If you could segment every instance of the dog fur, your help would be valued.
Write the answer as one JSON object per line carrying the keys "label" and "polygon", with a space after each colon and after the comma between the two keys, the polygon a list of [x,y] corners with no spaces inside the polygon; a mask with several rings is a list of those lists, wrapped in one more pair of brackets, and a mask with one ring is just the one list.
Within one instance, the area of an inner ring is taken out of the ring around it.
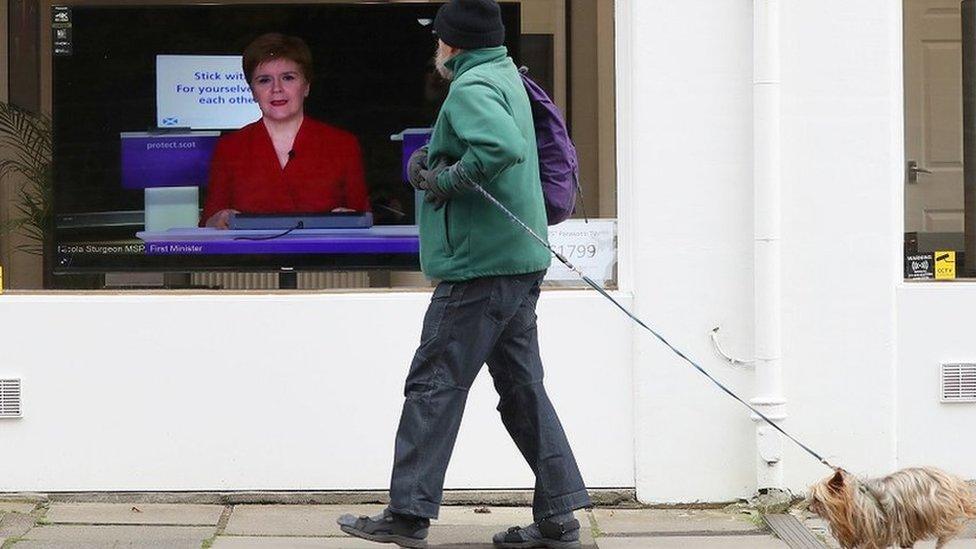
{"label": "dog fur", "polygon": [[905,548],[912,547],[916,541],[932,538],[937,538],[937,548],[941,548],[959,533],[967,520],[976,518],[976,500],[970,487],[964,480],[934,468],[923,467],[903,469],[883,478],[859,479],[842,469],[836,469],[834,474],[811,487],[807,504],[809,509],[827,521],[834,536],[845,549],[881,549],[893,546]]}

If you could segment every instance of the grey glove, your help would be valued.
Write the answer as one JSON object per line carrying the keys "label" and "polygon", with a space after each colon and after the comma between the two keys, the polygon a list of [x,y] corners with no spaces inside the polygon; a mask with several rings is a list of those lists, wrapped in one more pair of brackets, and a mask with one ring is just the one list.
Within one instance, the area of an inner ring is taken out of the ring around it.
{"label": "grey glove", "polygon": [[417,182],[414,187],[425,192],[425,201],[434,205],[435,210],[441,208],[451,196],[439,187],[438,182],[438,176],[447,169],[443,165],[430,170],[420,169]]}
{"label": "grey glove", "polygon": [[428,146],[423,146],[413,152],[408,161],[407,173],[409,182],[415,189],[420,189],[421,171],[428,169]]}

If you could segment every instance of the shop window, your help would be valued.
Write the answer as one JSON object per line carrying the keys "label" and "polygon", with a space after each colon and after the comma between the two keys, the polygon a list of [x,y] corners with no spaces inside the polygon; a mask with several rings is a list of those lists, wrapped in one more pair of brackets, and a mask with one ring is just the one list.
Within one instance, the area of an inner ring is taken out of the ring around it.
{"label": "shop window", "polygon": [[905,141],[906,146],[904,227],[905,278],[916,280],[951,280],[976,276],[976,171],[967,175],[966,164],[976,165],[976,74],[970,67],[976,67],[976,30],[964,31],[964,25],[976,26],[972,3],[953,0],[904,0]]}
{"label": "shop window", "polygon": [[[416,248],[407,243],[415,215],[416,196],[403,179],[403,158],[432,124],[447,87],[432,68],[434,41],[429,25],[440,4],[436,2],[192,3],[175,1],[45,0],[37,3],[13,1],[8,26],[18,51],[9,50],[1,67],[9,75],[10,93],[3,105],[9,140],[0,150],[0,157],[26,162],[21,169],[7,170],[0,189],[0,262],[5,290],[70,289],[337,289],[430,287],[420,273]],[[237,218],[238,227],[257,226],[201,237],[215,142],[222,135],[260,117],[240,67],[240,52],[257,36],[273,30],[303,38],[311,50],[314,68],[304,113],[356,137],[371,218],[341,211],[329,219],[305,219],[293,210],[286,219]],[[615,283],[616,164],[614,127],[613,2],[601,0],[535,0],[502,3],[509,52],[550,94],[566,114],[580,155],[583,196],[575,217],[594,220],[583,227],[574,221],[551,230],[553,245],[611,286]],[[330,228],[310,229],[315,222],[351,234],[368,222],[385,237],[367,243],[353,236],[339,244]],[[553,269],[550,285],[576,285],[572,274]]]}

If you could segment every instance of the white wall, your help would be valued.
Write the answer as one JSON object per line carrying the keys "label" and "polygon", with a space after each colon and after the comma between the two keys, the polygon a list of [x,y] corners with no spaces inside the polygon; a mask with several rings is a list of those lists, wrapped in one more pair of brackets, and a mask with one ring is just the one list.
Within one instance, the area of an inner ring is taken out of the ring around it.
{"label": "white wall", "polygon": [[[24,418],[0,421],[0,491],[131,490],[358,489],[387,487],[404,380],[430,293],[170,296],[92,295],[3,296],[0,300],[0,377],[23,377]],[[623,317],[590,292],[545,291],[539,307],[541,343],[547,370],[547,386],[568,433],[589,487],[633,486],[633,437],[629,333]],[[497,402],[487,373],[483,373],[471,394],[447,484],[459,488],[532,487],[532,475],[505,432],[494,409]]]}
{"label": "white wall", "polygon": [[925,465],[938,466],[969,479],[976,479],[976,440],[971,436],[976,418],[976,403],[960,403],[946,404],[940,402],[941,363],[976,362],[976,341],[971,320],[976,309],[976,284],[966,283],[905,283],[897,292],[899,310],[898,329],[899,354],[898,381],[898,463],[899,467]]}
{"label": "white wall", "polygon": [[[638,314],[683,350],[747,397],[751,395],[752,373],[729,369],[715,359],[707,334],[718,325],[730,350],[739,355],[750,355],[753,330],[752,293],[752,148],[751,117],[752,15],[750,2],[675,2],[668,0],[639,0],[630,2],[633,46],[632,171],[634,286]],[[638,496],[647,502],[725,501],[754,492],[752,424],[744,410],[647,334],[636,333],[635,340],[637,406]]]}
{"label": "white wall", "polygon": [[[782,2],[783,220],[784,382],[790,415],[784,427],[851,470],[880,472],[894,465],[895,286],[899,276],[902,147],[900,2],[878,1],[829,0],[818,2]],[[632,78],[633,186],[633,280],[638,311],[745,397],[752,396],[752,373],[732,371],[716,360],[705,334],[720,325],[727,347],[738,356],[752,353],[752,264],[752,2],[630,1],[621,17],[632,17]],[[755,489],[753,425],[748,413],[647,337],[636,340],[638,495],[644,501],[724,500],[750,495]],[[828,471],[811,458],[788,447],[785,464],[788,486],[797,491]]]}
{"label": "white wall", "polygon": [[[833,1],[784,3],[783,109],[784,221],[784,350],[786,357],[786,385],[791,411],[790,427],[833,462],[854,472],[885,475],[895,464],[895,414],[896,306],[894,288],[901,283],[903,158],[902,27],[901,2],[874,0],[858,2]],[[798,490],[830,471],[795,450],[788,454],[788,480]]]}
{"label": "white wall", "polygon": [[[308,489],[385,488],[402,385],[428,297],[427,293],[240,296],[5,296],[0,300],[1,376],[24,376],[25,418],[0,422],[1,490]],[[782,2],[784,367],[790,431],[836,463],[858,473],[883,474],[898,465],[932,463],[973,478],[975,442],[966,438],[976,405],[943,406],[936,401],[938,363],[948,360],[976,360],[976,343],[966,322],[976,307],[976,285],[905,284],[901,281],[902,167],[901,7],[899,2],[826,0],[819,2]],[[735,355],[751,356],[753,339],[752,4],[738,1],[617,0],[618,166],[622,294],[645,320],[746,398],[752,396],[753,372],[727,368],[711,349],[707,332],[720,325],[725,346]],[[721,501],[752,495],[754,488],[754,426],[745,410],[591,292],[545,292],[539,308],[549,385],[590,487],[634,486],[644,502]],[[447,485],[466,488],[529,487],[532,479],[497,420],[489,380],[483,375],[471,396]],[[788,486],[798,492],[828,471],[787,443],[785,461]]]}

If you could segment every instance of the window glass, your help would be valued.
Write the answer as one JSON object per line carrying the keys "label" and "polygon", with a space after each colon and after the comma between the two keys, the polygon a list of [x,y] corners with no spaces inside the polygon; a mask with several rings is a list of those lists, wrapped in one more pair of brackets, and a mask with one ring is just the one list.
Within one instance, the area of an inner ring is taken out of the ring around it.
{"label": "window glass", "polygon": [[[905,130],[906,144],[904,238],[905,278],[913,280],[949,280],[976,276],[976,179],[966,176],[964,168],[967,161],[976,165],[976,134],[964,125],[976,123],[976,80],[971,68],[976,66],[976,32],[963,32],[965,19],[972,28],[976,21],[972,14],[960,12],[960,3],[946,0],[906,0],[904,4]],[[970,76],[964,80],[964,71]]]}
{"label": "window glass", "polygon": [[[404,181],[405,157],[425,140],[449,86],[434,70],[431,24],[439,2],[219,2],[42,0],[37,3],[14,2],[0,28],[9,29],[0,60],[6,95],[0,95],[0,158],[7,159],[0,183],[0,257],[5,290],[72,289],[198,289],[205,290],[410,288],[431,285],[419,272],[416,229],[417,193]],[[501,3],[509,53],[549,94],[564,113],[579,154],[581,193],[573,219],[549,229],[552,246],[593,278],[612,288],[616,278],[616,169],[614,128],[613,3],[601,0],[536,0]],[[306,119],[292,140],[277,141],[267,126],[297,107]],[[270,31],[302,39],[308,50],[294,44],[262,49],[254,41]],[[578,276],[561,267],[550,270],[548,286],[578,286]],[[261,60],[248,75],[242,70],[248,59]],[[284,51],[280,61],[266,57]]]}

